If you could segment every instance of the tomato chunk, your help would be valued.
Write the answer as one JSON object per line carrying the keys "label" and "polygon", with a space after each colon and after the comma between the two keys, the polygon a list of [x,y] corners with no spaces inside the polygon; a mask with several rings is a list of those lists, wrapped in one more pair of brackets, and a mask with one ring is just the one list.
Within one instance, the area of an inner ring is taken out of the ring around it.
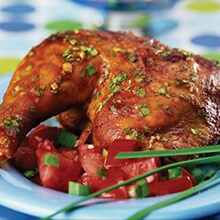
{"label": "tomato chunk", "polygon": [[[45,142],[40,143],[38,148],[36,152],[38,160],[39,171],[41,182],[44,187],[50,188],[61,191],[68,192],[68,187],[69,181],[76,181],[79,177],[81,173],[81,166],[77,155],[75,159],[70,159],[58,153],[51,142],[48,140],[43,141]],[[49,164],[44,164],[44,159],[46,154],[49,154],[59,158],[59,164],[60,165],[56,166]]]}
{"label": "tomato chunk", "polygon": [[19,147],[15,155],[15,166],[20,170],[23,172],[27,170],[35,170],[37,166],[37,159],[35,153],[35,149],[31,147],[28,143],[28,138],[25,138],[24,140]]}
{"label": "tomato chunk", "polygon": [[102,185],[104,181],[105,180],[101,177],[91,175],[87,173],[84,173],[78,180],[77,182],[87,186],[91,187],[93,193],[94,192],[95,192],[100,190]]}
{"label": "tomato chunk", "polygon": [[138,149],[138,146],[136,141],[134,140],[118,139],[114,141],[113,142],[108,151],[108,155],[106,160],[105,165],[107,168],[114,167],[119,167],[124,165],[130,160],[128,159],[117,159],[115,158],[118,153],[121,152],[125,152],[134,151]]}
{"label": "tomato chunk", "polygon": [[59,153],[65,157],[69,158],[70,159],[75,160],[78,155],[79,154],[77,149],[73,148],[65,147],[61,147],[63,148],[59,148],[58,151]]}
{"label": "tomato chunk", "polygon": [[84,144],[79,147],[80,161],[82,166],[86,173],[87,173],[93,176],[97,176],[97,173],[98,169],[104,166],[104,159],[101,154],[97,152],[97,151],[93,145]]}
{"label": "tomato chunk", "polygon": [[151,184],[150,185],[150,190],[152,194],[157,195],[162,195],[179,192],[189,189],[193,187],[191,180],[188,176],[183,176],[183,177],[172,179],[161,182],[155,182]]}
{"label": "tomato chunk", "polygon": [[[122,173],[121,169],[117,168],[110,168],[108,171],[107,178],[95,177],[87,173],[84,173],[80,178],[78,181],[79,183],[83,184],[92,188],[92,192],[95,192],[100,190],[106,188],[124,181],[123,173]],[[125,186],[118,188],[102,194],[102,195],[98,196],[102,198],[122,199],[126,199],[127,197],[127,191]]]}
{"label": "tomato chunk", "polygon": [[[107,176],[103,184],[102,188],[106,188],[124,181],[124,179],[123,172],[118,168],[109,168]],[[125,186],[121,186],[123,187],[118,188],[102,194],[100,197],[105,198],[121,199],[125,199],[129,196],[127,196],[127,191]]]}
{"label": "tomato chunk", "polygon": [[37,148],[39,144],[40,143],[47,139],[54,143],[55,144],[56,144],[59,133],[59,129],[56,127],[51,127],[43,125],[40,125],[34,129],[30,134],[28,137],[29,141],[29,145],[33,148],[37,149]]}
{"label": "tomato chunk", "polygon": [[[159,167],[160,165],[160,159],[158,158],[139,158],[141,159],[136,159],[132,160],[127,164],[123,166],[122,165],[122,170],[126,179],[134,178],[135,177],[142,174],[153,170]],[[155,174],[146,178],[146,179],[149,183],[154,181],[157,180],[158,180],[159,174]]]}

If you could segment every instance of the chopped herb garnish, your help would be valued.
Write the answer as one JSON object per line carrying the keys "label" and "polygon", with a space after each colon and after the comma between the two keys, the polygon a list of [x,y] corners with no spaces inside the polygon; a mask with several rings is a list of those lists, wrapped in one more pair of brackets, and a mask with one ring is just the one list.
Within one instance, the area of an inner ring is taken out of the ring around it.
{"label": "chopped herb garnish", "polygon": [[161,141],[166,142],[168,141],[168,138],[163,137],[162,136]]}
{"label": "chopped herb garnish", "polygon": [[165,87],[161,87],[158,91],[158,94],[161,95],[165,95],[166,93],[166,91]]}
{"label": "chopped herb garnish", "polygon": [[200,130],[191,128],[191,132],[195,135],[199,137],[203,134],[202,133]]}
{"label": "chopped herb garnish", "polygon": [[71,45],[75,45],[77,42],[77,40],[75,39],[70,39],[69,42]]}
{"label": "chopped herb garnish", "polygon": [[30,64],[26,67],[26,71],[31,71],[33,67],[34,66]]}
{"label": "chopped herb garnish", "polygon": [[116,112],[117,110],[118,109],[114,106],[116,105],[111,105],[110,108],[112,112]]}
{"label": "chopped herb garnish", "polygon": [[95,98],[99,98],[97,97],[101,96],[102,92],[101,94],[101,91],[98,91],[95,96]]}
{"label": "chopped herb garnish", "polygon": [[180,97],[182,99],[186,102],[190,101],[189,100],[189,98],[181,94]]}
{"label": "chopped herb garnish", "polygon": [[133,76],[137,76],[141,73],[137,70],[135,70],[133,74],[135,75]]}
{"label": "chopped herb garnish", "polygon": [[140,72],[136,70],[135,72],[134,70],[135,81],[138,83],[142,82],[144,80],[145,76],[140,74]]}
{"label": "chopped herb garnish", "polygon": [[35,107],[31,107],[33,108],[30,108],[29,112],[31,115],[35,115],[37,111]]}
{"label": "chopped herb garnish", "polygon": [[107,68],[104,69],[104,74],[106,78],[109,76],[109,69]]}
{"label": "chopped herb garnish", "polygon": [[16,131],[14,132],[19,133],[20,129],[18,128],[20,127],[18,119],[15,119],[7,118],[5,119],[4,119],[2,123],[5,128],[10,131]]}
{"label": "chopped herb garnish", "polygon": [[175,86],[177,87],[181,85],[182,83],[182,79],[176,78],[175,81]]}
{"label": "chopped herb garnish", "polygon": [[98,102],[97,108],[97,112],[100,112],[103,106],[103,103],[101,101],[99,104]]}
{"label": "chopped herb garnish", "polygon": [[133,94],[137,95],[143,98],[146,96],[146,91],[143,89],[135,89],[137,90],[133,90]]}
{"label": "chopped herb garnish", "polygon": [[197,76],[194,74],[190,74],[190,81],[195,82],[197,81]]}
{"label": "chopped herb garnish", "polygon": [[163,56],[163,57],[167,57],[172,53],[169,51],[164,51],[159,54]]}
{"label": "chopped herb garnish", "polygon": [[137,60],[137,56],[135,54],[131,53],[130,55],[129,53],[128,60],[132,62],[138,61]]}
{"label": "chopped herb garnish", "polygon": [[40,97],[44,94],[45,86],[41,86],[37,89],[32,88],[30,91],[30,92],[39,97]]}
{"label": "chopped herb garnish", "polygon": [[48,153],[44,155],[44,157],[43,164],[46,165],[51,165],[57,167],[59,167],[60,163],[60,158],[58,156],[51,154]]}
{"label": "chopped herb garnish", "polygon": [[216,60],[214,65],[216,66],[214,67],[220,67],[220,61]]}
{"label": "chopped herb garnish", "polygon": [[120,90],[120,86],[114,83],[111,83],[109,87],[110,90],[114,93],[115,93]]}
{"label": "chopped herb garnish", "polygon": [[89,54],[93,56],[95,56],[99,53],[98,52],[93,46],[88,47],[82,46],[80,46],[80,50],[84,51],[84,52]]}
{"label": "chopped herb garnish", "polygon": [[170,85],[169,82],[165,82],[164,85],[166,87],[168,87]]}
{"label": "chopped herb garnish", "polygon": [[82,75],[81,73],[81,77],[83,77],[83,79],[86,75],[86,70],[83,70]]}
{"label": "chopped herb garnish", "polygon": [[199,116],[201,117],[205,117],[209,114],[206,112],[206,110],[205,106],[199,106],[198,113]]}
{"label": "chopped herb garnish", "polygon": [[127,79],[128,75],[127,77],[127,74],[121,74],[123,75],[118,75],[114,78],[113,79],[112,81],[113,83],[122,82]]}
{"label": "chopped herb garnish", "polygon": [[89,64],[86,68],[87,72],[88,70],[88,75],[91,76],[95,74],[97,72],[94,68],[92,64]]}
{"label": "chopped herb garnish", "polygon": [[115,47],[114,49],[113,47],[113,51],[116,53],[123,52],[127,51],[124,49]]}
{"label": "chopped herb garnish", "polygon": [[150,114],[150,110],[147,108],[141,108],[139,113],[140,117],[143,117]]}
{"label": "chopped herb garnish", "polygon": [[62,55],[62,57],[66,58],[67,57],[68,57],[70,53],[69,49],[68,49],[64,51]]}
{"label": "chopped herb garnish", "polygon": [[195,91],[196,88],[192,85],[193,86],[190,86],[189,90],[191,93]]}
{"label": "chopped herb garnish", "polygon": [[172,115],[173,113],[170,107],[168,106],[164,106],[164,110],[167,114]]}
{"label": "chopped herb garnish", "polygon": [[63,71],[68,72],[72,72],[72,64],[70,63],[64,63],[62,67]]}

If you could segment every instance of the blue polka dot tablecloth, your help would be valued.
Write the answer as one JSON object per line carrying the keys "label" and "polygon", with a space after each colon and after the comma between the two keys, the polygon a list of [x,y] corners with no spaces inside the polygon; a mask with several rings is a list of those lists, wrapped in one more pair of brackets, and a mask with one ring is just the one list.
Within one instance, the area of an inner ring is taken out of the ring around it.
{"label": "blue polka dot tablecloth", "polygon": [[[116,10],[117,4],[117,0],[105,0],[111,4],[116,4],[112,11],[108,9],[112,7],[104,7],[89,0],[90,4],[86,4],[87,0],[0,0],[0,74],[6,74],[13,71],[18,63],[27,52],[35,45],[52,33],[61,30],[87,28],[91,29],[106,28],[113,30],[132,30],[138,34],[153,37],[172,47],[182,48],[205,56],[212,59],[214,58],[220,60],[220,0],[163,0],[157,1],[161,4],[152,4],[146,5],[140,10],[131,10],[120,8],[121,11]],[[10,210],[0,206],[0,219],[35,219],[33,217]],[[132,5],[137,9],[137,4]]]}

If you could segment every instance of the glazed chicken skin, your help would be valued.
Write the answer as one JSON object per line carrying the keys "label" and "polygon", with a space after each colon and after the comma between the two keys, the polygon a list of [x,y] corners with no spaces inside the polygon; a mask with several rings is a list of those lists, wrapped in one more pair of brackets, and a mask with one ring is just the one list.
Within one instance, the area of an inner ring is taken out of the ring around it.
{"label": "glazed chicken skin", "polygon": [[173,148],[184,148],[197,147],[216,143],[220,135],[220,70],[218,62],[208,60],[180,49],[171,49],[157,41],[149,38],[135,36],[131,33],[117,33],[102,31],[77,30],[66,32],[60,32],[51,36],[30,51],[17,68],[6,91],[3,102],[0,108],[0,164],[12,157],[19,144],[30,130],[44,120],[60,113],[74,106],[79,106],[83,114],[85,113],[91,122],[93,143],[96,147],[108,148],[113,140],[120,138],[133,139],[137,140],[142,148],[151,150]]}

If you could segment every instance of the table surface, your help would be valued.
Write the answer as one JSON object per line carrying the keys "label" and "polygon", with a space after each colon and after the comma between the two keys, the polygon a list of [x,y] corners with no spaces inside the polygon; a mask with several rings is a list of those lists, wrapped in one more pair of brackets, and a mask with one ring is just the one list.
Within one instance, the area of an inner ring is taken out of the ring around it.
{"label": "table surface", "polygon": [[[109,13],[100,9],[96,9],[76,4],[69,0],[0,0],[0,75],[6,74],[13,71],[18,63],[29,50],[51,33],[61,30],[79,28],[97,28],[103,24],[105,18]],[[111,13],[112,23],[108,25],[111,30],[131,29],[137,33],[155,38],[172,47],[184,48],[195,53],[201,54],[209,58],[220,59],[220,29],[218,25],[220,22],[220,0],[187,0],[183,1],[171,0],[164,0],[162,7],[153,7],[139,13],[134,12],[136,25],[133,27],[129,26],[123,27],[114,23],[114,19],[128,20],[129,25],[131,23],[130,18],[131,12],[127,14],[129,19],[126,19],[126,14]],[[0,219],[36,219],[35,217],[16,212],[4,207],[0,206]],[[218,215],[207,219],[220,220],[220,215]],[[149,25],[149,14],[151,19]]]}

